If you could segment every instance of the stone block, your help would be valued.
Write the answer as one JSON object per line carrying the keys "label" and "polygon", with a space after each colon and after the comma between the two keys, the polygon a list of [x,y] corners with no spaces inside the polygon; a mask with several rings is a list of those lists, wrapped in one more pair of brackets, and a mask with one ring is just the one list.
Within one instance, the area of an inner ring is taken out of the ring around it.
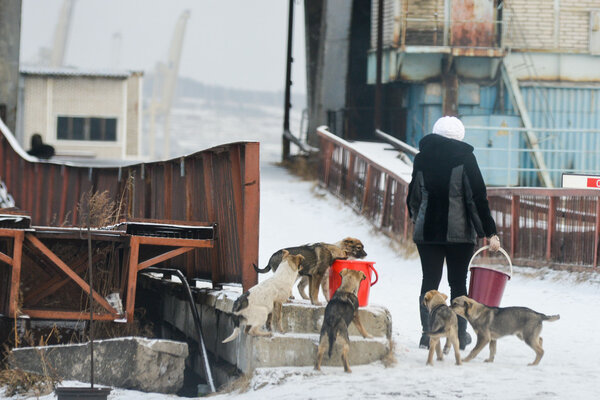
{"label": "stone block", "polygon": [[[185,362],[188,352],[188,344],[169,340],[155,340],[137,337],[127,337],[94,342],[94,381],[99,384],[108,386],[152,392],[167,393],[176,393],[183,385]],[[12,366],[43,375],[45,368],[50,368],[62,379],[90,382],[90,350],[89,343],[81,344],[20,348],[13,350]]]}

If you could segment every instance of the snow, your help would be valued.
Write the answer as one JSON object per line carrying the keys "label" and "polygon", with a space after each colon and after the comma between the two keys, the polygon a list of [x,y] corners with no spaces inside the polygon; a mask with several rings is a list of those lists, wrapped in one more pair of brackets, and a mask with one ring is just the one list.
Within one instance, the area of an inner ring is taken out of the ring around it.
{"label": "snow", "polygon": [[[451,356],[431,367],[425,365],[427,351],[417,348],[420,331],[418,300],[421,277],[420,264],[416,256],[405,258],[402,251],[387,237],[373,230],[371,224],[313,182],[301,180],[271,163],[279,158],[279,146],[271,142],[264,149],[261,145],[261,201],[259,262],[264,266],[273,252],[283,247],[318,241],[335,242],[346,236],[358,237],[363,241],[369,260],[375,261],[380,280],[371,290],[370,303],[388,308],[392,316],[396,364],[388,369],[381,363],[352,366],[353,374],[345,374],[342,367],[323,367],[323,372],[316,372],[310,367],[267,368],[257,370],[251,379],[248,392],[216,395],[215,399],[248,399],[283,398],[287,399],[411,399],[429,398],[446,399],[463,398],[486,399],[572,399],[595,398],[600,384],[600,345],[597,339],[600,324],[598,309],[600,302],[600,274],[579,274],[515,266],[513,278],[507,283],[502,305],[526,306],[546,314],[561,314],[560,321],[544,323],[543,332],[545,355],[537,367],[526,366],[534,359],[534,352],[515,336],[499,339],[495,363],[483,363],[489,351],[485,349],[473,361],[456,367]],[[114,389],[108,399],[173,399],[178,397]],[[445,275],[439,290],[449,293]],[[54,394],[39,397],[44,400],[55,399]],[[464,358],[472,348],[474,342],[462,354]],[[69,387],[75,382],[64,382]]]}

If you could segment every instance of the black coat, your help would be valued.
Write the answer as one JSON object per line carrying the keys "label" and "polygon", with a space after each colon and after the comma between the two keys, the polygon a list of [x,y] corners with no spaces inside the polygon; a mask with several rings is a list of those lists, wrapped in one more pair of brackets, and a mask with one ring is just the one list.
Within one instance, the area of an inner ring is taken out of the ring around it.
{"label": "black coat", "polygon": [[490,212],[485,184],[473,153],[473,147],[466,143],[436,134],[428,134],[419,143],[420,152],[415,156],[412,177],[407,198],[407,203],[410,216],[414,224],[413,240],[418,244],[475,243],[477,237],[489,237],[496,233],[496,226]]}

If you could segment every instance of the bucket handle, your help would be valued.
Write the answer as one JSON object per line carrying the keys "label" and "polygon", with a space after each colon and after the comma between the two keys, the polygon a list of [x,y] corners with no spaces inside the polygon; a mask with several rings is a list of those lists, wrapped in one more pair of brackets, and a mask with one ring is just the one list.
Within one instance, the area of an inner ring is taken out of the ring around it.
{"label": "bucket handle", "polygon": [[[507,253],[501,246],[498,250],[500,252],[504,255],[507,260],[509,264],[510,269],[509,278],[510,280],[512,278],[513,270],[513,268],[510,256]],[[486,245],[477,250],[470,259],[468,269],[470,271],[472,264],[473,261],[476,256],[483,251],[488,249],[491,247],[488,245]]]}
{"label": "bucket handle", "polygon": [[371,285],[372,286],[376,283],[378,282],[378,274],[376,270],[373,266],[372,264],[368,264],[370,270],[372,270],[375,274],[375,281],[372,282]]}

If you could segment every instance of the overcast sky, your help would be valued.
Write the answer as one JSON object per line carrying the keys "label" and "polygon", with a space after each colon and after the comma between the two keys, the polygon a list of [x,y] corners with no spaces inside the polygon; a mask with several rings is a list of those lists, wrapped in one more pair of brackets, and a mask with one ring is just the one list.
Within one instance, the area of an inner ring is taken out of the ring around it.
{"label": "overcast sky", "polygon": [[[75,0],[71,28],[65,56],[67,65],[90,68],[111,68],[114,59],[115,49],[113,38],[117,32],[121,37],[118,66],[122,68],[152,71],[157,61],[166,60],[176,22],[184,10],[189,9],[191,14],[187,24],[179,75],[193,78],[201,82],[237,88],[274,91],[283,89],[285,77],[285,64],[287,32],[288,0]],[[63,0],[23,0],[21,46],[21,63],[29,63],[37,59],[41,47],[51,47],[56,24]],[[305,93],[304,6],[302,0],[295,0],[293,87],[294,93]]]}

